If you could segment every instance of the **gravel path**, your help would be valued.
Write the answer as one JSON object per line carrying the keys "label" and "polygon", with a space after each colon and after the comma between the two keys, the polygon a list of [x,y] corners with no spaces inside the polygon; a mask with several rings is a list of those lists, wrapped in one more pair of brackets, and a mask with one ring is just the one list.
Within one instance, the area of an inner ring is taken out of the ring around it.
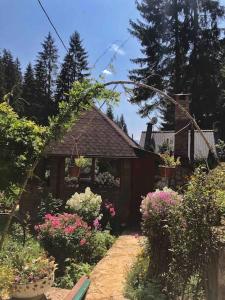
{"label": "gravel path", "polygon": [[125,281],[126,279],[126,275],[129,269],[134,262],[137,256],[141,252],[140,238],[133,235],[124,235],[120,236],[104,258],[98,263],[92,272],[90,277],[91,279],[91,284],[87,294],[85,300],[105,300],[109,299],[113,300],[120,300],[125,299],[123,295]]}

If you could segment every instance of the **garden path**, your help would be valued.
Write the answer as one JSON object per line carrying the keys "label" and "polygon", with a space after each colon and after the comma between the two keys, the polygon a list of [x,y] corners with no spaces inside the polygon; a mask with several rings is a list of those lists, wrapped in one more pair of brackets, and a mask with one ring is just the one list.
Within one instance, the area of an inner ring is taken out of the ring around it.
{"label": "garden path", "polygon": [[105,257],[98,263],[92,272],[90,277],[91,281],[91,284],[87,293],[85,300],[105,300],[109,299],[113,300],[120,300],[125,299],[123,295],[126,277],[127,272],[134,262],[137,256],[141,251],[141,242],[142,238],[133,234],[134,235],[123,235],[118,238],[112,247],[107,253]]}

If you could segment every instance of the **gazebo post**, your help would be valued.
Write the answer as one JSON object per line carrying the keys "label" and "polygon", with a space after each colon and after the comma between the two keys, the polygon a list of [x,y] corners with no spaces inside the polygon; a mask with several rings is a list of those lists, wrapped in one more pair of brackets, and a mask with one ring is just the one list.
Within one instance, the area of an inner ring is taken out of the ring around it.
{"label": "gazebo post", "polygon": [[63,157],[52,157],[50,161],[50,189],[54,197],[63,198],[64,194],[64,190],[65,172],[65,158]]}
{"label": "gazebo post", "polygon": [[96,162],[96,158],[92,158],[91,173],[91,183],[94,184],[95,180],[95,174]]}

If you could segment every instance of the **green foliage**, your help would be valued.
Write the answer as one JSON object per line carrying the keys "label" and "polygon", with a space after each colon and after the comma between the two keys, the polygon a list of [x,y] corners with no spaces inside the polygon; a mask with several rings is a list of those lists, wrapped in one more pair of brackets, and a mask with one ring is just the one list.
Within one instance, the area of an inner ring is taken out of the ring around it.
{"label": "green foliage", "polygon": [[74,82],[77,81],[81,82],[89,76],[88,69],[89,71],[87,58],[87,53],[84,48],[79,34],[76,30],[70,38],[69,46],[69,50],[65,57],[59,74],[57,79],[56,100],[57,102],[64,101],[68,101],[69,96],[69,92],[72,87]]}
{"label": "green foliage", "polygon": [[82,276],[86,275],[89,276],[92,270],[92,266],[87,263],[77,263],[76,261],[69,259],[66,262],[65,274],[61,277],[58,277],[56,280],[56,286],[60,288],[68,289],[72,289],[76,283]]}
{"label": "green foliage", "polygon": [[33,239],[29,239],[25,246],[17,241],[12,239],[8,239],[5,245],[0,254],[0,264],[1,268],[7,268],[13,271],[13,283],[27,283],[36,281],[36,280],[44,278],[50,271],[54,269],[54,262],[46,257],[46,254],[40,246],[38,242]]}
{"label": "green foliage", "polygon": [[[218,188],[218,185],[215,185],[215,181],[220,180],[217,175],[215,178],[212,174],[208,175],[201,169],[197,169],[191,179],[187,187],[184,197],[183,205],[173,212],[169,224],[172,259],[167,277],[167,291],[171,298],[180,295],[182,295],[190,289],[190,283],[193,278],[198,278],[197,284],[195,286],[195,293],[196,297],[201,294],[204,287],[204,280],[208,265],[210,261],[210,257],[217,247],[217,239],[213,233],[212,227],[219,224],[220,220],[219,211],[215,199],[215,192]],[[210,181],[212,177],[214,181]]]}
{"label": "green foliage", "polygon": [[64,201],[60,199],[54,198],[52,194],[44,192],[41,199],[40,203],[38,206],[38,216],[37,220],[40,222],[42,222],[43,221],[45,216],[47,213],[52,214],[57,214],[61,212],[63,207],[64,207]]}
{"label": "green foliage", "polygon": [[48,132],[46,128],[38,125],[31,121],[24,118],[20,118],[6,102],[0,103],[0,145],[1,149],[0,162],[0,175],[1,179],[0,184],[0,190],[3,190],[13,184],[20,184],[23,179],[27,176],[27,171],[33,164],[35,160],[40,154],[43,149],[45,140]]}
{"label": "green foliage", "polygon": [[176,158],[172,155],[171,155],[167,152],[160,154],[160,156],[163,160],[163,166],[170,167],[175,167],[180,165],[181,164],[179,156],[178,158]]}
{"label": "green foliage", "polygon": [[3,49],[2,54],[2,56],[0,52],[0,103],[4,98],[4,101],[6,101],[14,108],[16,112],[20,114],[23,113],[24,105],[24,103],[21,98],[22,75],[21,73],[19,60],[18,59],[14,59],[10,51]]}
{"label": "green foliage", "polygon": [[[224,65],[223,60],[224,45],[222,41],[223,37],[222,20],[224,16],[224,6],[221,1],[202,0],[196,1],[177,0],[173,1],[165,0],[161,1],[155,0],[144,0],[135,2],[140,16],[139,20],[130,21],[130,32],[140,42],[142,56],[132,60],[136,66],[129,74],[130,79],[139,82],[143,82],[174,94],[184,91],[192,94],[190,107],[191,111],[195,116],[197,122],[204,128],[212,128],[213,122],[220,120],[220,128],[224,128],[224,96],[221,95],[221,85],[224,81],[221,77],[220,72],[221,66]],[[165,118],[165,126],[168,131],[174,129],[174,108],[152,92],[142,88],[137,87],[134,91],[131,101],[141,103],[145,102],[144,108],[139,110],[143,117],[149,111],[153,112],[157,107]],[[207,51],[210,47],[211,51]]]}
{"label": "green foliage", "polygon": [[111,235],[109,231],[94,231],[90,239],[91,257],[91,263],[96,263],[105,256],[106,253],[111,247],[115,241],[115,237]]}
{"label": "green foliage", "polygon": [[14,281],[14,274],[13,269],[8,266],[2,266],[0,263],[0,299],[8,299],[12,290]]}
{"label": "green foliage", "polygon": [[42,44],[42,50],[38,54],[36,62],[34,69],[35,77],[35,87],[34,94],[33,98],[30,104],[32,111],[32,115],[36,120],[37,124],[47,125],[49,116],[51,116],[54,112],[54,104],[53,93],[55,88],[55,84],[57,65],[57,57],[58,59],[57,49],[53,38],[50,33],[49,33]]}
{"label": "green foliage", "polygon": [[216,145],[216,148],[218,156],[220,160],[225,161],[225,142],[221,140],[220,139]]}
{"label": "green foliage", "polygon": [[84,156],[80,156],[80,157],[75,159],[75,163],[77,167],[81,168],[90,167],[91,165],[91,159],[85,158]]}
{"label": "green foliage", "polygon": [[127,275],[127,279],[125,289],[125,296],[127,299],[136,300],[167,300],[166,296],[162,294],[160,284],[156,281],[150,281],[148,275],[149,257],[144,253],[138,257],[136,261]]}

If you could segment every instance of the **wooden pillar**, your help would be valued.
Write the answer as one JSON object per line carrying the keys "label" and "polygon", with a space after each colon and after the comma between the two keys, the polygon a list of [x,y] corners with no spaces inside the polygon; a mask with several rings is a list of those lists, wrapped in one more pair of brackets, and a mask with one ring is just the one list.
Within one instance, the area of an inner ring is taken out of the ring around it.
{"label": "wooden pillar", "polygon": [[121,159],[120,178],[120,199],[118,205],[118,209],[120,220],[125,223],[127,222],[130,216],[131,200],[132,193],[131,178],[132,169],[131,166],[131,160],[129,159]]}
{"label": "wooden pillar", "polygon": [[64,195],[64,191],[65,175],[65,158],[63,157],[52,157],[50,160],[50,191],[53,195],[54,197],[63,199]]}
{"label": "wooden pillar", "polygon": [[96,158],[92,158],[91,174],[91,181],[93,185],[95,181],[95,176],[96,162]]}

